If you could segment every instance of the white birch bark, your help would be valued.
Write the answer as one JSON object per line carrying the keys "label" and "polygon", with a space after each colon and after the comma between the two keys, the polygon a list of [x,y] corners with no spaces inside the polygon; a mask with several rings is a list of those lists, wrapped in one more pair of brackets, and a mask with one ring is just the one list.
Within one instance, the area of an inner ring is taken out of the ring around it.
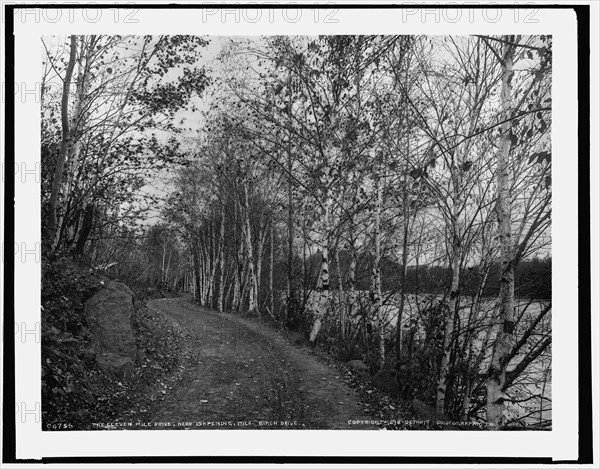
{"label": "white birch bark", "polygon": [[451,347],[458,296],[460,276],[461,238],[459,219],[460,199],[461,188],[458,172],[461,162],[461,154],[458,148],[452,158],[451,175],[452,192],[450,224],[449,228],[451,232],[451,245],[450,256],[452,272],[452,278],[449,298],[445,307],[445,325],[444,330],[443,353],[440,368],[436,399],[436,413],[441,416],[445,414],[445,405],[447,386],[450,370]]}
{"label": "white birch bark", "polygon": [[340,262],[339,249],[339,243],[336,243],[335,255],[335,259],[337,268],[338,286],[338,296],[337,307],[339,308],[340,330],[340,337],[342,341],[345,340],[345,313],[346,303],[342,271]]}
{"label": "white birch bark", "polygon": [[355,220],[351,219],[350,224],[350,259],[348,277],[347,313],[346,317],[352,321],[352,317],[354,313],[353,306],[355,301],[356,279],[356,268],[357,264],[356,249],[354,235],[354,221]]}
{"label": "white birch bark", "polygon": [[219,285],[217,306],[219,313],[224,311],[224,279],[225,258],[224,254],[225,234],[225,204],[223,203],[221,207],[221,219],[219,239]]}
{"label": "white birch bark", "polygon": [[371,287],[371,291],[373,306],[373,316],[377,321],[378,343],[379,341],[378,354],[379,368],[382,369],[385,364],[385,320],[382,309],[381,290],[381,206],[382,202],[381,187],[381,182],[378,176],[375,181],[376,199],[376,204],[374,228],[374,255],[372,271]]}
{"label": "white birch bark", "polygon": [[500,146],[497,155],[497,170],[498,198],[496,208],[499,226],[501,277],[499,298],[500,308],[500,329],[494,345],[493,354],[488,373],[487,386],[487,421],[494,424],[492,428],[496,428],[504,423],[503,412],[505,397],[506,369],[508,364],[506,359],[510,352],[513,339],[514,319],[514,250],[512,234],[510,189],[511,183],[509,160],[511,141],[512,87],[514,47],[511,43],[515,41],[512,36],[503,36],[504,42],[502,52],[502,86],[500,100],[502,114],[505,121],[501,128]]}
{"label": "white birch bark", "polygon": [[270,257],[269,280],[269,285],[270,307],[271,315],[274,316],[275,314],[274,299],[274,223],[273,214],[271,215],[270,232]]}
{"label": "white birch bark", "polygon": [[[484,268],[484,274],[479,286],[478,292],[473,305],[469,320],[469,325],[470,329],[465,340],[467,344],[467,349],[465,355],[465,363],[470,364],[474,349],[477,336],[476,328],[479,320],[482,304],[482,297],[489,273],[489,269],[482,260],[481,266]],[[467,419],[471,401],[471,394],[473,389],[474,377],[467,372],[465,379],[465,387],[461,411],[462,418]],[[473,370],[477,370],[477,368],[473,368]]]}
{"label": "white birch bark", "polygon": [[52,250],[56,243],[56,237],[59,231],[57,229],[57,212],[60,190],[63,182],[65,162],[72,143],[72,138],[69,120],[69,102],[71,81],[76,59],[77,39],[73,34],[70,39],[70,53],[63,85],[61,101],[61,114],[62,136],[60,150],[57,160],[48,206],[48,213],[46,241]]}
{"label": "white birch bark", "polygon": [[256,313],[260,315],[257,303],[257,280],[255,270],[255,261],[253,251],[251,226],[250,224],[248,184],[244,183],[244,210],[245,234],[247,258],[248,264],[249,298],[248,313]]}
{"label": "white birch bark", "polygon": [[238,239],[238,230],[237,226],[238,210],[237,205],[235,205],[234,212],[234,238],[237,244],[237,255],[235,259],[235,263],[233,275],[234,281],[231,306],[233,311],[239,311],[241,300],[241,275],[240,266],[243,253],[243,240]]}
{"label": "white birch bark", "polygon": [[261,282],[263,271],[263,257],[265,244],[267,237],[267,220],[265,215],[261,214],[259,225],[258,244],[256,260],[256,302],[259,308],[261,303],[260,290]]}
{"label": "white birch bark", "polygon": [[329,240],[330,214],[332,201],[328,196],[325,202],[325,206],[322,232],[321,237],[321,264],[317,286],[317,299],[314,311],[315,316],[313,324],[309,337],[310,342],[314,342],[319,334],[329,301],[329,253],[328,246]]}

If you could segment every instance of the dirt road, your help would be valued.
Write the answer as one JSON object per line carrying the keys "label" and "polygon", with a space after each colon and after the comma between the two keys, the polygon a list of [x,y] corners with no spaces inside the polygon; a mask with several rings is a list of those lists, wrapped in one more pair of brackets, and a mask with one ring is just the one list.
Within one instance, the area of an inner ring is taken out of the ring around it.
{"label": "dirt road", "polygon": [[304,429],[368,429],[376,426],[349,424],[350,420],[361,420],[369,417],[358,404],[358,396],[345,382],[343,376],[316,358],[305,348],[288,343],[278,332],[260,323],[228,314],[218,313],[196,306],[184,298],[152,300],[147,306],[168,316],[191,335],[186,344],[192,352],[180,379],[150,411],[147,415],[154,424],[154,428],[204,428],[217,429],[262,428],[281,429],[285,428]]}

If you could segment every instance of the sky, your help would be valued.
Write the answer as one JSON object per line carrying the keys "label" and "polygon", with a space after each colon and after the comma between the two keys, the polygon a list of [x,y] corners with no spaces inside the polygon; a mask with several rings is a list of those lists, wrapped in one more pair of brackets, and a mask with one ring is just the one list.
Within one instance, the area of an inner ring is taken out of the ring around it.
{"label": "sky", "polygon": [[[208,110],[213,100],[218,99],[219,95],[223,90],[208,87],[202,96],[194,96],[190,102],[189,108],[196,107],[195,113],[190,109],[185,109],[178,112],[174,120],[176,125],[182,129],[181,138],[185,143],[183,148],[193,150],[194,143],[201,137],[202,128],[206,125],[204,112]],[[222,50],[230,41],[248,40],[258,45],[263,40],[259,37],[229,36],[210,36],[208,45],[202,49],[202,54],[194,66],[204,66],[209,76],[213,78],[222,77],[226,72],[222,62],[216,59]],[[158,201],[155,206],[151,207],[146,218],[139,223],[143,225],[152,225],[161,222],[161,212],[163,205],[159,200],[164,200],[173,189],[173,173],[167,169],[157,172],[140,190],[140,195],[153,195]],[[52,48],[62,47],[66,38],[57,36],[43,38],[47,47]],[[165,141],[171,136],[165,133],[158,133],[158,138]],[[450,57],[442,50],[438,58],[443,61]],[[443,38],[439,37],[430,39],[439,46]],[[531,65],[528,60],[524,60],[523,67],[527,68]],[[181,71],[170,71],[174,79]],[[42,45],[42,54],[45,50]]]}

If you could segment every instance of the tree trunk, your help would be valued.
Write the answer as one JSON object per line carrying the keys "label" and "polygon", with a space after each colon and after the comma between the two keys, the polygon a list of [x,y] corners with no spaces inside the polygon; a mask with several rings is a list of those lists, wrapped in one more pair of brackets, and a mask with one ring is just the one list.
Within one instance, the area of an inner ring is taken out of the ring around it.
{"label": "tree trunk", "polygon": [[260,293],[262,282],[263,267],[262,263],[265,244],[267,237],[267,219],[265,214],[261,214],[259,225],[258,243],[256,265],[256,281],[257,285],[256,290],[256,302],[259,308],[261,303],[261,297]]}
{"label": "tree trunk", "polygon": [[374,257],[372,270],[371,291],[373,306],[373,317],[377,319],[378,340],[379,344],[378,353],[379,368],[383,369],[385,365],[385,320],[382,309],[381,290],[381,233],[381,184],[378,176],[376,179],[376,202],[374,234]]}
{"label": "tree trunk", "polygon": [[321,326],[322,320],[326,314],[330,299],[329,268],[329,243],[331,231],[331,214],[332,200],[331,187],[334,179],[333,170],[333,166],[338,158],[338,150],[335,132],[337,124],[339,103],[337,97],[332,104],[329,114],[327,145],[324,152],[325,160],[321,179],[325,185],[320,199],[324,201],[324,215],[322,219],[322,232],[321,239],[322,259],[317,288],[318,299],[317,300],[317,306],[314,311],[315,315],[315,320],[311,331],[309,337],[310,342],[314,343],[320,330]]}
{"label": "tree trunk", "polygon": [[275,315],[274,300],[274,218],[272,213],[271,215],[270,238],[270,258],[269,281],[270,309],[272,317]]}
{"label": "tree trunk", "polygon": [[88,239],[93,227],[94,219],[94,215],[95,209],[93,205],[88,205],[84,211],[81,231],[80,231],[75,248],[75,257],[80,260],[84,254],[85,245]]}
{"label": "tree trunk", "polygon": [[[240,308],[244,308],[244,301],[245,301],[249,283],[248,281],[249,275],[249,271],[247,258],[243,259],[243,253],[246,251],[242,251],[241,257],[239,258],[243,260],[242,269],[240,276]],[[245,239],[244,244],[245,246]],[[249,303],[249,298],[248,301]]]}
{"label": "tree trunk", "polygon": [[69,60],[63,84],[61,107],[61,116],[62,134],[60,151],[57,160],[48,206],[48,214],[46,240],[47,247],[52,249],[55,242],[55,238],[57,231],[57,213],[58,199],[63,179],[65,162],[71,143],[71,133],[69,125],[69,100],[71,81],[76,58],[77,44],[77,36],[71,35],[70,51]]}
{"label": "tree trunk", "polygon": [[345,310],[346,304],[344,288],[342,271],[340,262],[339,251],[339,235],[338,238],[338,242],[336,242],[335,256],[335,260],[337,268],[338,284],[338,296],[337,307],[339,308],[340,330],[340,338],[342,342],[345,340]]}
{"label": "tree trunk", "polygon": [[200,286],[199,297],[201,306],[205,306],[206,296],[206,266],[207,262],[206,261],[205,248],[204,244],[201,239],[199,245],[199,249],[198,254],[200,269]]}
{"label": "tree trunk", "polygon": [[402,266],[400,274],[400,298],[398,316],[396,327],[396,357],[397,367],[399,368],[402,357],[403,327],[402,323],[404,310],[405,306],[407,262],[407,244],[406,240],[407,236],[407,230],[405,230],[404,235],[402,261]]}
{"label": "tree trunk", "polygon": [[322,324],[322,320],[326,313],[329,300],[329,292],[330,288],[329,279],[329,234],[330,220],[331,200],[328,196],[325,202],[325,212],[323,222],[323,226],[321,238],[321,264],[317,286],[317,295],[316,306],[314,309],[315,317],[309,337],[310,342],[314,343],[319,333]]}
{"label": "tree trunk", "polygon": [[443,352],[438,383],[436,406],[436,411],[439,416],[443,415],[445,411],[445,402],[447,387],[448,377],[450,370],[451,344],[454,330],[454,324],[458,294],[460,276],[459,257],[459,252],[460,246],[458,242],[458,234],[453,232],[452,261],[452,281],[449,300],[446,306]]}
{"label": "tree trunk", "polygon": [[287,296],[287,305],[282,316],[282,322],[285,324],[288,318],[292,317],[294,313],[293,309],[294,305],[293,276],[293,202],[292,181],[291,177],[292,171],[291,134],[291,130],[288,139],[288,159],[287,163],[288,179],[288,185],[287,202],[288,206],[287,231],[287,282],[286,286]]}
{"label": "tree trunk", "polygon": [[448,227],[451,233],[451,246],[450,257],[452,274],[452,278],[449,299],[446,305],[444,318],[445,324],[443,347],[443,351],[438,382],[436,402],[436,413],[441,416],[445,414],[445,404],[448,380],[451,366],[450,362],[452,339],[459,292],[461,247],[461,239],[459,213],[460,213],[461,193],[459,170],[461,163],[461,158],[459,150],[457,148],[452,157],[451,178],[452,189],[451,212],[450,219]]}
{"label": "tree trunk", "polygon": [[160,277],[160,281],[161,287],[165,280],[165,271],[166,251],[166,241],[165,241],[162,246],[161,268]]}
{"label": "tree trunk", "polygon": [[219,240],[219,285],[217,307],[219,312],[224,312],[224,274],[225,260],[224,256],[225,232],[225,205],[223,202],[221,209],[221,220]]}
{"label": "tree trunk", "polygon": [[464,376],[465,387],[461,410],[461,414],[464,420],[467,420],[471,401],[471,395],[475,378],[474,374],[478,372],[477,368],[471,366],[471,361],[477,337],[476,329],[482,307],[482,299],[484,290],[487,283],[489,272],[489,265],[483,259],[480,264],[480,268],[483,272],[483,277],[480,282],[469,319],[467,336],[465,340],[465,345],[466,349],[463,354],[466,370]]}
{"label": "tree trunk", "polygon": [[511,183],[509,161],[511,143],[512,87],[514,46],[508,43],[514,42],[513,36],[504,36],[502,62],[502,85],[500,101],[503,116],[506,120],[501,128],[500,146],[497,155],[497,170],[498,198],[496,208],[498,218],[500,247],[501,279],[499,296],[500,308],[500,330],[496,339],[487,378],[487,421],[494,424],[492,428],[496,428],[504,423],[503,410],[505,394],[506,368],[513,338],[514,322],[514,249],[512,236],[510,188]]}
{"label": "tree trunk", "polygon": [[199,251],[198,242],[194,241],[192,244],[192,255],[194,267],[194,298],[197,302],[201,302],[202,295],[201,276],[201,270],[199,256]]}
{"label": "tree trunk", "polygon": [[249,300],[248,313],[257,313],[260,317],[260,314],[257,303],[257,280],[255,272],[255,261],[253,253],[252,236],[250,221],[250,213],[248,187],[248,183],[244,183],[244,207],[245,229],[246,251],[247,251],[249,291]]}
{"label": "tree trunk", "polygon": [[402,356],[403,331],[402,322],[405,304],[406,276],[407,271],[408,251],[409,218],[407,202],[407,195],[406,182],[405,180],[403,199],[403,224],[402,265],[400,275],[400,299],[397,323],[396,326],[396,365],[399,369]]}
{"label": "tree trunk", "polygon": [[234,207],[234,237],[236,249],[235,265],[233,273],[234,281],[231,306],[232,310],[237,312],[239,310],[241,301],[240,294],[241,296],[241,260],[243,252],[243,242],[238,237],[238,232],[239,232],[237,224],[238,212],[237,203]]}
{"label": "tree trunk", "polygon": [[210,267],[209,292],[208,297],[208,303],[210,308],[214,308],[214,294],[216,287],[216,275],[218,264],[217,260],[218,252],[219,247],[217,243],[216,236],[215,221],[213,220],[210,225],[210,233],[212,249],[211,248]]}
{"label": "tree trunk", "polygon": [[[403,229],[402,260],[402,267],[400,281],[400,302],[396,327],[396,365],[399,371],[402,355],[403,329],[402,319],[404,312],[406,283],[406,279],[408,252],[409,218],[408,189],[409,160],[410,150],[410,141],[409,136],[407,133],[406,143],[404,173],[404,182],[402,190],[402,207]],[[405,85],[409,86],[408,77],[408,67],[405,68]],[[405,125],[409,129],[408,114],[405,114]],[[408,108],[408,100],[405,96],[404,103]]]}
{"label": "tree trunk", "polygon": [[354,235],[354,221],[352,218],[350,221],[350,259],[348,277],[347,311],[346,317],[352,323],[354,311],[353,312],[353,307],[356,302],[356,268],[357,264],[356,249]]}
{"label": "tree trunk", "polygon": [[[76,176],[78,171],[81,149],[82,128],[83,130],[87,121],[86,116],[89,110],[86,102],[89,91],[90,81],[90,59],[92,55],[96,36],[93,35],[88,37],[89,41],[86,48],[86,37],[81,35],[80,42],[80,56],[78,60],[76,87],[76,95],[73,116],[70,126],[70,130],[72,135],[72,148],[69,154],[68,169],[66,173],[67,178],[65,192],[67,196],[63,199],[68,199],[76,183]],[[57,218],[57,229],[60,233],[62,223],[69,223],[69,213],[71,205],[71,200],[63,200],[62,212],[65,216]],[[72,208],[77,214],[86,210],[79,210],[79,206],[85,205],[86,196]],[[75,235],[72,236],[74,241]]]}
{"label": "tree trunk", "polygon": [[172,250],[170,246],[169,249],[169,254],[166,268],[165,273],[165,284],[167,284],[167,289],[168,287],[169,277],[171,261],[172,254]]}

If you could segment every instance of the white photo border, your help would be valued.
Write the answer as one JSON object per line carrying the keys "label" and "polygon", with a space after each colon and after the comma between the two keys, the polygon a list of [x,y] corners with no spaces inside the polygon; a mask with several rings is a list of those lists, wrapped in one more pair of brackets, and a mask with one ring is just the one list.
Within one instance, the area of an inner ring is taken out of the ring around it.
{"label": "white photo border", "polygon": [[[474,6],[463,10],[452,8],[418,8],[406,1],[407,9],[398,7],[347,9],[331,5],[317,14],[313,6],[295,4],[286,14],[268,1],[259,21],[249,21],[256,13],[234,5],[221,9],[211,6],[203,10],[186,3],[186,8],[146,9],[128,1],[117,8],[92,8],[87,12],[65,2],[63,7],[46,10],[32,7],[16,11],[14,22],[15,46],[15,128],[15,163],[23,168],[34,168],[39,165],[40,121],[39,101],[29,97],[40,74],[40,37],[46,35],[91,34],[185,34],[214,36],[332,34],[428,34],[432,35],[503,34],[545,34],[553,36],[553,113],[552,117],[553,193],[552,245],[553,249],[553,423],[552,431],[513,432],[345,431],[229,431],[225,430],[151,431],[97,431],[43,432],[40,423],[16,417],[17,458],[152,456],[285,456],[490,457],[551,458],[555,460],[576,460],[578,456],[578,361],[577,284],[578,259],[573,254],[578,237],[577,187],[578,161],[574,154],[578,139],[577,74],[577,21],[574,11],[568,8],[519,10],[497,7],[494,13]],[[20,247],[15,260],[15,322],[28,331],[40,322],[41,263],[27,253],[41,247],[40,185],[26,180],[15,184],[15,240]],[[29,411],[41,404],[41,342],[31,340],[16,340],[16,404]]]}

